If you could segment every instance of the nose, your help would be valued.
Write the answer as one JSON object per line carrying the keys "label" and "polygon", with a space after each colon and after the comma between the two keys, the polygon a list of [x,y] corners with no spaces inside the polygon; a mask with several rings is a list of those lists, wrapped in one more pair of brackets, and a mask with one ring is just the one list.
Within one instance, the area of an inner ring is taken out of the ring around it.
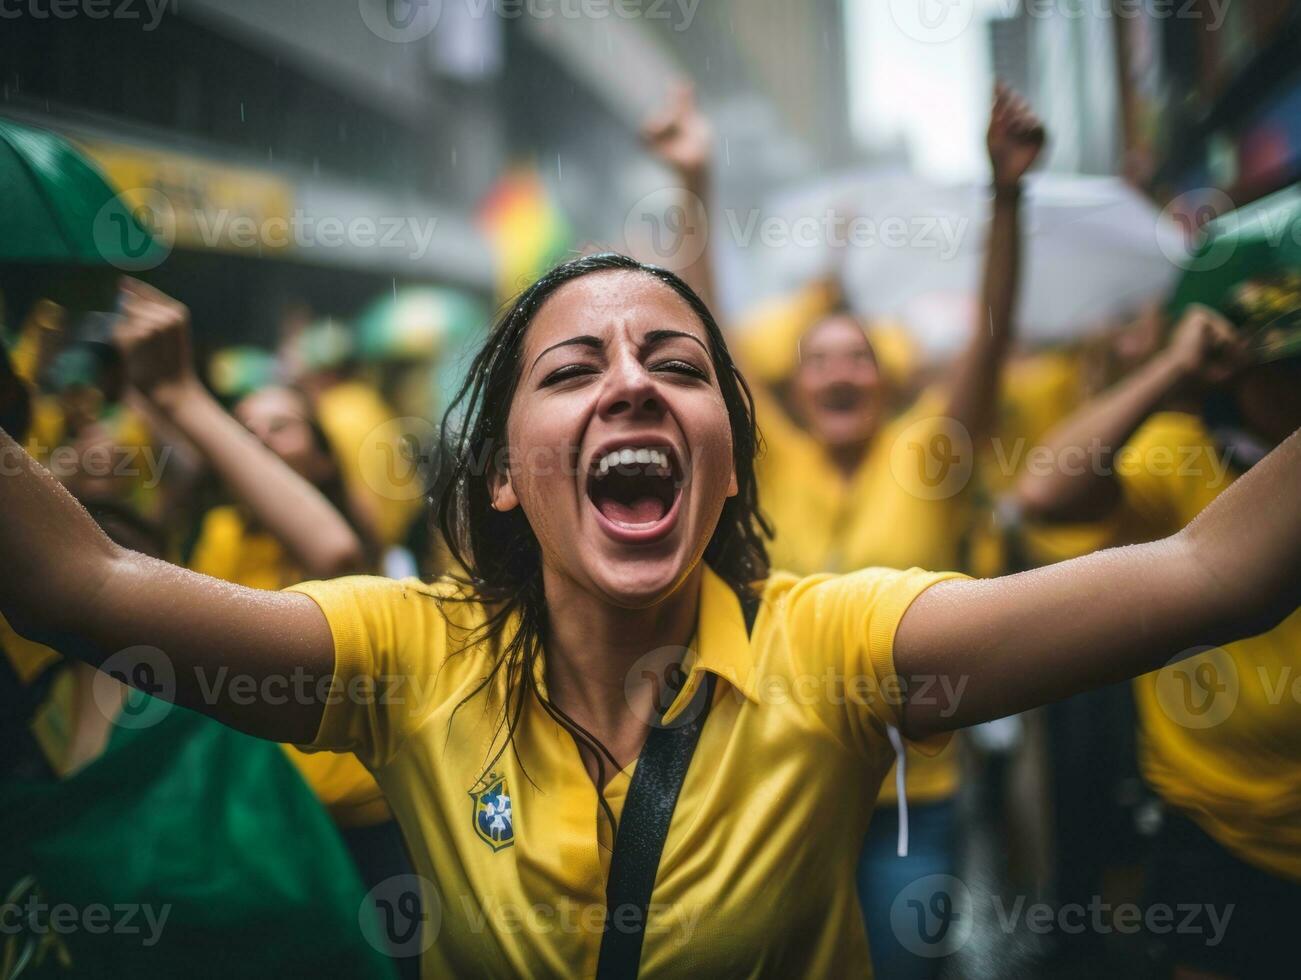
{"label": "nose", "polygon": [[653,376],[639,360],[629,352],[617,360],[609,369],[598,407],[601,417],[609,419],[620,418],[626,420],[656,420],[664,414],[664,403]]}

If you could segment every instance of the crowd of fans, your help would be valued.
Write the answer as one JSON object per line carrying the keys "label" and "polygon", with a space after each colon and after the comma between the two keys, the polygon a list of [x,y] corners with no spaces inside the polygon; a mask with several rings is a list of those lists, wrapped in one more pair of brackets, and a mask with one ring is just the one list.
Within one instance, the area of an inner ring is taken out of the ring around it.
{"label": "crowd of fans", "polygon": [[[753,392],[764,447],[756,463],[760,509],[772,526],[771,565],[803,576],[885,565],[999,575],[1177,532],[1301,423],[1301,296],[1294,271],[1235,286],[1221,308],[1172,306],[1162,295],[1076,344],[1034,348],[1017,338],[1022,179],[1046,143],[1043,127],[1015,93],[997,91],[987,134],[994,186],[979,309],[960,354],[944,364],[927,363],[900,328],[850,308],[834,275],[723,326]],[[977,900],[999,890],[1088,907],[1091,900],[1226,909],[1222,936],[1149,928],[1130,938],[1095,929],[997,955],[1085,976],[1109,962],[1141,976],[1276,977],[1301,897],[1301,712],[1272,689],[1301,663],[1301,618],[1294,614],[1262,635],[1202,652],[1142,678],[977,729],[936,755],[900,745],[864,843],[857,881],[876,972],[884,978],[961,975],[963,954],[920,956],[891,915],[903,890],[931,875],[968,883]],[[357,757],[270,746],[178,708],[158,719],[139,676],[113,678],[63,655],[65,638],[38,636],[0,618],[0,691],[6,752],[0,782],[1,872],[42,869],[5,899],[11,907],[112,898],[170,910],[166,936],[153,948],[30,926],[0,933],[0,976],[52,976],[179,976],[189,963],[236,962],[241,976],[414,974],[416,960],[358,921],[358,908],[383,916],[384,889],[412,869],[385,797]],[[394,467],[432,493],[442,450],[426,426],[414,432],[393,372],[359,357],[346,324],[327,322],[286,330],[274,352],[225,351],[197,364],[184,300],[125,277],[114,314],[72,312],[45,298],[7,303],[2,428],[53,472],[116,543],[237,585],[269,590],[357,573],[434,576],[455,569],[423,496],[394,486]],[[647,146],[707,209],[712,135],[688,96],[646,127]],[[707,303],[713,292],[707,251],[682,274]],[[1201,721],[1227,683],[1234,705],[1210,725]]]}

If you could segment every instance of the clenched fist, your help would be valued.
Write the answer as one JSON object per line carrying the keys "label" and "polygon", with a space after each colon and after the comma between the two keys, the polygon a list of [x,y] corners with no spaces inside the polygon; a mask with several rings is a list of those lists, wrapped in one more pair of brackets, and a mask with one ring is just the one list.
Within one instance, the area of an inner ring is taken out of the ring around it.
{"label": "clenched fist", "polygon": [[138,280],[124,278],[121,283],[120,306],[121,318],[114,328],[114,338],[124,360],[128,381],[149,399],[164,408],[187,394],[202,389],[193,365],[190,340],[190,316],[188,308],[170,297]]}
{"label": "clenched fist", "polygon": [[1038,157],[1046,141],[1044,126],[1022,97],[1001,82],[996,84],[987,135],[987,148],[992,167],[995,188],[999,190],[1014,189],[1021,178]]}
{"label": "clenched fist", "polygon": [[1174,331],[1164,354],[1174,362],[1183,378],[1196,384],[1211,386],[1224,383],[1248,363],[1248,342],[1245,336],[1224,317],[1213,309],[1199,304],[1192,304],[1186,309]]}
{"label": "clenched fist", "polygon": [[698,180],[707,172],[711,161],[713,149],[713,129],[708,119],[697,107],[691,85],[680,83],[675,86],[668,106],[650,118],[642,127],[642,139],[655,156],[688,180]]}

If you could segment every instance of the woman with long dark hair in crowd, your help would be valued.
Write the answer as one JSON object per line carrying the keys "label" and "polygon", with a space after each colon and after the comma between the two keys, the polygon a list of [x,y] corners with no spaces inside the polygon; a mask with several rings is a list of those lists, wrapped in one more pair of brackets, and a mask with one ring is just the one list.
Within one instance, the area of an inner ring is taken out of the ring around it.
{"label": "woman with long dark hair in crowd", "polygon": [[[1292,436],[1184,529],[1164,539],[1002,579],[969,582],[951,574],[877,569],[802,579],[768,570],[754,477],[755,432],[749,396],[710,311],[678,277],[618,255],[598,255],[567,262],[528,288],[494,327],[453,410],[454,471],[439,514],[466,577],[434,584],[353,577],[266,593],[220,582],[125,550],[109,541],[48,473],[0,435],[11,473],[0,480],[0,529],[11,568],[0,582],[0,609],[20,631],[73,632],[98,656],[145,643],[165,652],[173,677],[160,693],[262,737],[357,753],[375,774],[440,905],[425,921],[424,975],[861,975],[870,969],[852,869],[882,779],[894,759],[887,725],[917,741],[1153,669],[1189,646],[1257,633],[1293,611],[1301,578],[1301,513],[1283,493],[1301,477],[1301,434]],[[277,696],[244,697],[249,687],[211,683],[218,669]],[[299,676],[330,679],[317,686],[274,683]]]}

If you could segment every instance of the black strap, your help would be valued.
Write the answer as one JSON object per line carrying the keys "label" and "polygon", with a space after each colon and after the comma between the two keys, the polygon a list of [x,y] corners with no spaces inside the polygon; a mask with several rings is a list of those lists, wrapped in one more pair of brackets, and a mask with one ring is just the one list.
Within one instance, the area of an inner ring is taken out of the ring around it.
{"label": "black strap", "polygon": [[[691,720],[676,727],[655,726],[648,735],[631,781],[614,843],[606,892],[607,913],[596,973],[597,980],[632,980],[637,977],[650,898],[671,820],[696,745],[712,704],[717,676],[709,672],[695,697],[704,701],[685,709]],[[748,632],[752,630],[759,606],[758,597],[750,593],[738,594]]]}
{"label": "black strap", "polygon": [[607,913],[596,973],[597,980],[630,980],[637,977],[650,898],[672,815],[693,754],[713,699],[716,676],[708,672],[697,696],[704,699],[693,719],[676,727],[653,727],[648,735],[633,774],[614,843],[606,892]]}

